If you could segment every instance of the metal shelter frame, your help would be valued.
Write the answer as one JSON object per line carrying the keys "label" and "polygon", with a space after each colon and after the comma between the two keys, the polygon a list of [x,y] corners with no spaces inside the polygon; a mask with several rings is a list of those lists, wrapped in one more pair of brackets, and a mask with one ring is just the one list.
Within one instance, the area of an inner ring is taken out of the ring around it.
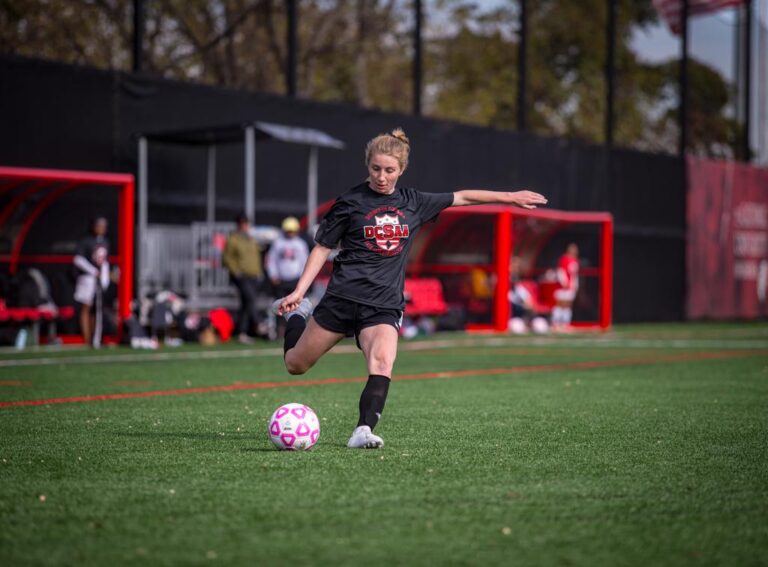
{"label": "metal shelter frame", "polygon": [[198,147],[204,146],[208,148],[206,175],[207,198],[206,219],[211,224],[215,219],[216,183],[216,166],[217,162],[216,149],[218,145],[243,143],[244,149],[244,166],[245,172],[244,195],[244,212],[252,219],[255,212],[255,148],[257,140],[272,140],[309,146],[307,189],[307,212],[311,228],[316,222],[319,155],[318,148],[343,149],[346,144],[322,131],[310,128],[296,127],[259,121],[254,121],[240,124],[225,125],[183,130],[174,130],[142,133],[138,134],[138,223],[139,235],[145,234],[148,222],[148,160],[149,142]]}
{"label": "metal shelter frame", "polygon": [[[317,220],[318,190],[319,148],[343,149],[346,144],[320,130],[256,121],[237,124],[213,126],[204,128],[138,133],[138,163],[138,238],[141,243],[149,233],[148,212],[148,156],[149,142],[192,147],[207,147],[206,184],[206,223],[210,228],[215,226],[217,149],[218,145],[242,144],[244,148],[244,212],[252,220],[255,212],[256,174],[255,156],[257,140],[281,142],[309,146],[307,186],[307,215],[310,220],[307,230],[311,230]],[[139,251],[139,288],[144,280],[145,260]]]}

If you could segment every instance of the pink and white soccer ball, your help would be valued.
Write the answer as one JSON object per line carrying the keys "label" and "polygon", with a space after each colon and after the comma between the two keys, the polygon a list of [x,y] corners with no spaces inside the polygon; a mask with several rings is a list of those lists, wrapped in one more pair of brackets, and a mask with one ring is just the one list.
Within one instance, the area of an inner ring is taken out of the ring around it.
{"label": "pink and white soccer ball", "polygon": [[283,450],[307,450],[311,448],[317,443],[320,433],[320,425],[318,417],[310,407],[299,403],[289,403],[279,407],[272,415],[269,421],[268,430],[270,439],[277,448]]}
{"label": "pink and white soccer ball", "polygon": [[549,330],[549,324],[546,318],[540,317],[534,317],[531,323],[531,328],[535,334],[547,334]]}

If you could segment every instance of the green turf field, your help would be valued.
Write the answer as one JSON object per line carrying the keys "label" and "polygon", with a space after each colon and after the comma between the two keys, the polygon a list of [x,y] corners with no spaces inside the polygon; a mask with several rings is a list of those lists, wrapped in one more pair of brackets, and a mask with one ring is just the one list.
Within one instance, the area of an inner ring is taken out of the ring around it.
{"label": "green turf field", "polygon": [[[608,335],[582,335],[553,338],[440,335],[428,341],[402,343],[385,415],[377,430],[387,444],[381,451],[349,451],[344,445],[355,423],[361,382],[291,386],[290,381],[364,377],[363,359],[349,343],[303,377],[288,376],[275,347],[166,350],[155,353],[121,350],[0,353],[0,446],[0,565],[446,565],[768,565],[768,325],[651,325],[619,328]],[[307,453],[277,452],[266,437],[266,420],[278,405],[294,400],[313,406],[322,422],[319,446]],[[98,399],[93,397],[160,391],[168,395]],[[50,403],[24,406],[6,403],[46,399]]]}

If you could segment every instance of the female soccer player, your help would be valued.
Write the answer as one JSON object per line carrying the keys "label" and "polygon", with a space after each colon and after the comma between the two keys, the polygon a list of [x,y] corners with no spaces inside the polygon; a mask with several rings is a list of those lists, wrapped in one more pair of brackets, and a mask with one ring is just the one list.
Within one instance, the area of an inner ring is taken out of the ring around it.
{"label": "female soccer player", "polygon": [[[353,335],[366,360],[369,377],[359,400],[359,421],[347,445],[351,448],[378,448],[384,445],[383,439],[372,432],[384,408],[397,351],[398,333],[405,303],[403,292],[407,255],[419,226],[434,220],[446,207],[493,203],[512,205],[530,209],[548,202],[543,196],[532,191],[500,192],[481,190],[465,190],[443,194],[423,193],[410,188],[397,187],[397,181],[407,168],[410,149],[409,140],[400,128],[390,133],[378,135],[368,143],[365,151],[368,179],[339,196],[324,218],[315,236],[316,242],[294,292],[274,302],[274,312],[287,318],[284,348],[286,369],[292,374],[303,374],[344,337]],[[339,244],[341,249],[334,261],[332,275],[325,295],[314,309],[304,296],[330,254]]]}

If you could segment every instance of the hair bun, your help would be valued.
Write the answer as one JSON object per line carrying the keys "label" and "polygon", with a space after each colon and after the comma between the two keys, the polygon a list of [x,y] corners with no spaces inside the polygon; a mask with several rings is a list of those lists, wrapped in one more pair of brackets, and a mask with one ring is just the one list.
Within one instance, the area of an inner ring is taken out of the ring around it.
{"label": "hair bun", "polygon": [[410,144],[409,140],[404,131],[400,128],[396,128],[396,129],[392,131],[390,135],[395,138],[408,145],[410,145]]}

